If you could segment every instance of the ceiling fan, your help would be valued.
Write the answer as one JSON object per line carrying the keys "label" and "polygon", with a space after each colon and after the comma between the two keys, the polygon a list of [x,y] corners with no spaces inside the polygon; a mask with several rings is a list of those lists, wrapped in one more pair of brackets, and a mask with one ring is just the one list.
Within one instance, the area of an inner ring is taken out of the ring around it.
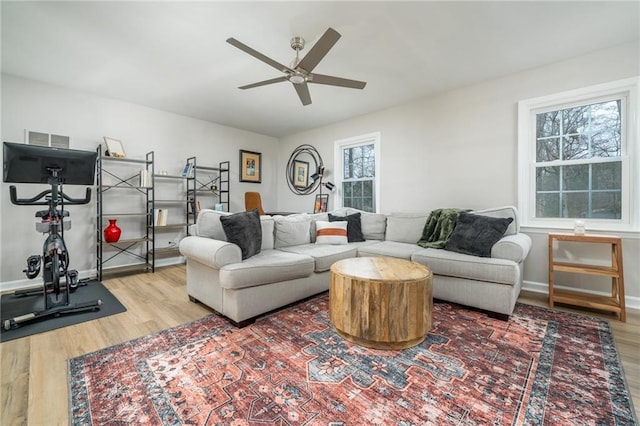
{"label": "ceiling fan", "polygon": [[288,81],[292,83],[303,105],[311,105],[311,99],[307,83],[330,85],[358,89],[364,89],[366,82],[359,81],[321,74],[312,73],[313,70],[338,40],[342,36],[330,27],[301,60],[298,53],[305,47],[305,40],[301,37],[292,37],[290,46],[296,51],[296,57],[290,66],[286,66],[264,55],[239,41],[234,38],[230,38],[226,40],[230,44],[262,61],[285,74],[284,76],[279,77],[239,87],[239,89],[247,89],[280,82]]}

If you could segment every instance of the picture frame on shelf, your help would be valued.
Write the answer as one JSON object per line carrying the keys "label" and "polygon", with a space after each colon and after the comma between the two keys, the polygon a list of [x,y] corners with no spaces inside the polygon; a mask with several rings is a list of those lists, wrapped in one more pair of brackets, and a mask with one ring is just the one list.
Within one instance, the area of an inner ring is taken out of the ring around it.
{"label": "picture frame on shelf", "polygon": [[183,177],[191,177],[192,175],[193,168],[193,164],[189,162],[187,162],[184,166],[181,175]]}
{"label": "picture frame on shelf", "polygon": [[328,204],[328,194],[317,194],[315,199],[314,208],[314,213],[320,213],[327,212]]}
{"label": "picture frame on shelf", "polygon": [[261,153],[243,150],[240,150],[240,182],[261,183]]}
{"label": "picture frame on shelf", "polygon": [[125,153],[122,142],[119,140],[108,137],[103,137],[106,148],[105,153],[106,156],[114,157],[119,158],[126,158]]}
{"label": "picture frame on shelf", "polygon": [[296,160],[294,162],[294,170],[293,183],[295,187],[300,188],[305,188],[308,186],[309,172],[309,162]]}

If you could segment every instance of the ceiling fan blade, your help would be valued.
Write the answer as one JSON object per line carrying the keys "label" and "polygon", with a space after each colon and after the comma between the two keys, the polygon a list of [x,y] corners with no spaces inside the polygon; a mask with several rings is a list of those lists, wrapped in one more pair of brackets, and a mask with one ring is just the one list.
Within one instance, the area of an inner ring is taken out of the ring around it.
{"label": "ceiling fan blade", "polygon": [[296,68],[301,68],[307,72],[311,72],[335,44],[341,36],[338,32],[331,28],[328,28],[327,30],[300,62]]}
{"label": "ceiling fan blade", "polygon": [[309,91],[308,86],[305,82],[300,84],[293,84],[298,95],[301,101],[304,106],[311,104],[311,100]]}
{"label": "ceiling fan blade", "polygon": [[247,53],[278,70],[282,72],[294,72],[293,70],[286,66],[270,58],[239,41],[234,38],[230,38],[225,40],[230,44]]}
{"label": "ceiling fan blade", "polygon": [[281,76],[283,77],[279,77],[259,82],[239,87],[239,89],[248,89],[252,88],[266,85],[280,82],[287,81],[287,77],[285,76]]}
{"label": "ceiling fan blade", "polygon": [[318,84],[330,85],[358,89],[363,89],[367,83],[365,82],[354,80],[331,76],[319,74],[310,74],[308,82]]}

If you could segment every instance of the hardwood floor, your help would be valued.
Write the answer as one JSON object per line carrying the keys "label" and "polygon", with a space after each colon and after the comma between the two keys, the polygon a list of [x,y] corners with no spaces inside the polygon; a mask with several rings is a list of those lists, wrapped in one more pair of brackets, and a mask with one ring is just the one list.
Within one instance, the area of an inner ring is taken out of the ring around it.
{"label": "hardwood floor", "polygon": [[[124,313],[0,344],[1,372],[0,403],[1,414],[0,425],[68,425],[68,410],[67,359],[200,318],[212,312],[201,305],[189,302],[185,289],[185,269],[183,264],[156,270],[156,274],[141,274],[108,279],[103,282],[129,310]],[[626,323],[618,322],[612,314],[587,312],[610,320],[630,390],[634,401],[636,414],[640,419],[640,311],[628,309]],[[547,307],[546,299],[543,295],[523,293],[518,301]],[[575,312],[586,312],[564,307],[558,309]]]}

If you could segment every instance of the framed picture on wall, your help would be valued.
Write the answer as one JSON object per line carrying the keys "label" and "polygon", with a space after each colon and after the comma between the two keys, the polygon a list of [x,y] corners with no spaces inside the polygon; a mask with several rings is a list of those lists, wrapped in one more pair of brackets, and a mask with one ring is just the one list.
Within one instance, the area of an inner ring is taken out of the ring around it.
{"label": "framed picture on wall", "polygon": [[261,153],[243,150],[240,150],[240,182],[261,183]]}
{"label": "framed picture on wall", "polygon": [[295,187],[300,188],[305,188],[308,186],[309,170],[309,162],[296,160],[294,162],[294,170],[293,183]]}
{"label": "framed picture on wall", "polygon": [[327,212],[328,202],[328,194],[317,194],[315,200],[314,209],[314,213],[316,213]]}

